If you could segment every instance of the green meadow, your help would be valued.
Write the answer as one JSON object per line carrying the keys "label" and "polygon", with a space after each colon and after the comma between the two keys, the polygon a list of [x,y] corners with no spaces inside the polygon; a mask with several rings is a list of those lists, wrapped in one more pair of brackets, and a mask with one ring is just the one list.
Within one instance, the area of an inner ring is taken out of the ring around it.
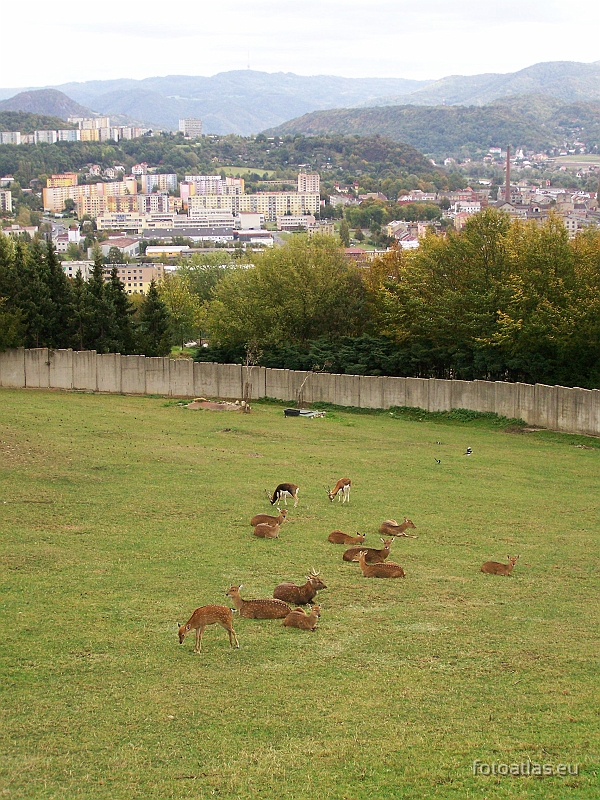
{"label": "green meadow", "polygon": [[[75,799],[183,798],[377,800],[391,798],[592,800],[599,797],[598,560],[600,440],[528,430],[507,422],[465,415],[463,420],[388,413],[360,414],[333,408],[323,419],[284,418],[281,404],[254,404],[251,414],[191,411],[167,399],[0,389],[0,798]],[[280,622],[233,618],[241,649],[232,650],[222,627],[207,627],[200,656],[193,653],[194,635],[179,646],[176,627],[202,604],[230,604],[224,593],[231,584],[243,583],[242,597],[269,597],[280,580],[301,581],[313,566],[329,586],[319,594],[323,615],[315,633],[283,628]],[[407,515],[416,523],[418,538],[395,540],[390,558],[404,566],[406,579],[368,580],[342,558],[344,547],[326,542],[332,529],[366,533],[368,546],[379,546],[379,523]],[[251,534],[250,516],[271,509],[264,493],[284,480],[300,485],[300,506],[292,505],[278,540],[258,540]],[[570,765],[572,774],[533,775],[473,774],[476,760],[491,770],[503,765]],[[484,575],[479,570],[485,560],[506,561],[508,554],[521,556],[511,577]],[[330,503],[323,488],[348,475],[353,481],[350,504]]]}

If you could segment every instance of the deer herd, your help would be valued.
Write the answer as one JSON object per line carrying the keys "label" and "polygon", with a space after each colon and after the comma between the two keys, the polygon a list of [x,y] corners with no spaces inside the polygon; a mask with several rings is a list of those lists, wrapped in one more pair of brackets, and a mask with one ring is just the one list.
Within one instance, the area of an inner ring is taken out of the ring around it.
{"label": "deer herd", "polygon": [[[248,619],[283,619],[283,626],[315,632],[321,613],[320,605],[311,605],[319,591],[328,588],[313,567],[302,586],[291,582],[280,583],[274,589],[272,598],[256,599],[243,599],[240,594],[244,584],[232,586],[225,592],[235,609],[219,605],[209,605],[197,608],[186,623],[179,625],[179,641],[181,645],[187,634],[193,630],[196,638],[194,652],[200,654],[203,634],[206,626],[218,623],[227,631],[231,647],[239,647],[239,641],[233,627],[233,611]],[[382,548],[365,547],[365,534],[348,535],[340,530],[333,530],[328,537],[329,543],[348,545],[342,556],[343,562],[357,562],[364,578],[405,578],[405,572],[399,564],[387,560],[394,540],[400,537],[417,538],[405,531],[417,529],[412,521],[405,516],[401,524],[392,519],[386,520],[379,526],[379,533],[389,538],[381,538]],[[267,539],[278,539],[280,528],[287,519],[287,508],[282,509],[277,505],[278,515],[258,514],[249,520],[255,537]],[[299,487],[291,483],[280,483],[272,494],[266,491],[271,506],[283,502],[286,507],[288,498],[294,499],[294,509],[298,506]],[[350,502],[351,479],[342,477],[331,489],[324,487],[331,502],[337,497],[342,504]],[[482,565],[481,572],[509,577],[519,556],[508,556],[508,564],[490,561]],[[303,606],[311,606],[310,613],[305,612]]]}

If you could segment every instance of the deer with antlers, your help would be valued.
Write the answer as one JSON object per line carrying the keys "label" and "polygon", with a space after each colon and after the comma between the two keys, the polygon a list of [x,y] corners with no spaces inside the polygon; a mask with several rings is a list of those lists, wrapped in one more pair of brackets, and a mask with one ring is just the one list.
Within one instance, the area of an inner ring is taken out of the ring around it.
{"label": "deer with antlers", "polygon": [[335,530],[330,533],[328,537],[329,542],[337,544],[345,544],[350,545],[363,543],[365,539],[365,534],[362,535],[357,532],[356,536],[352,536],[339,530]]}
{"label": "deer with antlers", "polygon": [[178,629],[179,641],[182,645],[186,636],[191,630],[195,630],[196,636],[195,653],[201,653],[202,638],[205,628],[209,625],[217,623],[227,630],[231,647],[235,647],[239,648],[239,643],[232,624],[232,612],[230,608],[217,605],[208,605],[196,609],[185,624],[180,624]]}
{"label": "deer with antlers", "polygon": [[347,478],[340,478],[332,489],[324,487],[332,503],[337,495],[339,501],[349,503],[350,499],[351,479]]}
{"label": "deer with antlers", "polygon": [[379,532],[384,535],[397,537],[418,538],[405,533],[406,529],[416,529],[416,527],[412,521],[405,516],[403,523],[399,524],[394,520],[390,519],[383,522],[380,527]]}
{"label": "deer with antlers", "polygon": [[291,604],[302,605],[309,605],[315,597],[318,591],[328,587],[319,576],[320,573],[315,571],[314,567],[307,576],[307,580],[305,584],[299,586],[292,582],[284,582],[275,587],[273,593],[273,597],[284,601]]}
{"label": "deer with antlers", "polygon": [[384,546],[380,549],[372,548],[365,548],[360,546],[352,547],[345,551],[343,555],[343,560],[355,562],[359,561],[359,554],[364,551],[367,564],[383,563],[389,556],[393,539],[381,540]]}
{"label": "deer with antlers", "polygon": [[283,622],[283,626],[297,628],[303,630],[316,631],[318,621],[321,615],[319,605],[313,605],[310,614],[306,614],[302,608],[296,608],[287,615]]}
{"label": "deer with antlers", "polygon": [[283,500],[287,507],[287,498],[289,497],[294,499],[294,508],[296,508],[298,504],[298,498],[299,488],[297,485],[290,483],[281,483],[276,488],[272,495],[266,490],[265,490],[270,503],[273,505]]}
{"label": "deer with antlers", "polygon": [[265,599],[243,600],[240,595],[240,591],[243,587],[243,584],[238,586],[231,586],[226,593],[226,596],[231,598],[236,609],[242,617],[253,619],[275,619],[284,618],[290,613],[291,609],[288,604],[278,599]]}
{"label": "deer with antlers", "polygon": [[405,577],[405,574],[401,566],[394,562],[377,563],[373,564],[368,564],[366,560],[366,553],[364,550],[359,553],[359,564],[364,577],[371,578],[392,578]]}

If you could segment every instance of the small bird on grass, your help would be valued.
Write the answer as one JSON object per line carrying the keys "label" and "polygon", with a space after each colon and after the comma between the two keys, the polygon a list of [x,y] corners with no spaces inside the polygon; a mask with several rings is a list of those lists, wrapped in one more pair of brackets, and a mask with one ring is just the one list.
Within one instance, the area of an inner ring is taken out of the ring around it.
{"label": "small bird on grass", "polygon": [[465,451],[464,455],[470,456],[472,453],[472,449],[471,447],[467,447],[466,451]]}
{"label": "small bird on grass", "polygon": [[441,464],[441,460],[439,459],[435,459],[435,460],[437,464]]}

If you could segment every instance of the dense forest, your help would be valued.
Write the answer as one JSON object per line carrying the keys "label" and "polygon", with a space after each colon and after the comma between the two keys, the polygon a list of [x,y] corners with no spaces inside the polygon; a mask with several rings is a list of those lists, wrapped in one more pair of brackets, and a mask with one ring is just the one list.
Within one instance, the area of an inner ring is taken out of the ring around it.
{"label": "dense forest", "polygon": [[37,130],[48,130],[71,129],[75,127],[61,118],[57,117],[18,111],[3,111],[0,111],[0,131],[18,131],[22,133],[30,134]]}

